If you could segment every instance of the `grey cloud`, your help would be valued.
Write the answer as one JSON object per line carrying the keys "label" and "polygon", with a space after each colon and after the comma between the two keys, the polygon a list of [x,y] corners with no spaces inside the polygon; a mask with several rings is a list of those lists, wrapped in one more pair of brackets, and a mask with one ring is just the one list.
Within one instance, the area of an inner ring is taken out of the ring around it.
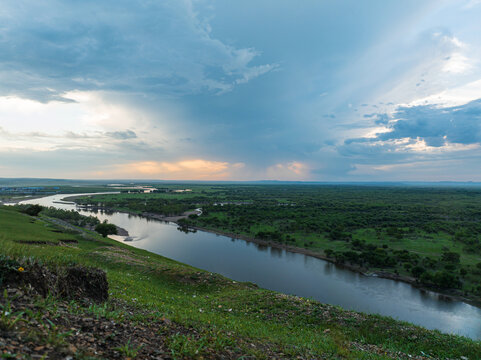
{"label": "grey cloud", "polygon": [[105,134],[109,137],[120,140],[134,139],[138,137],[137,136],[135,132],[131,130],[128,130],[124,131],[108,132]]}
{"label": "grey cloud", "polygon": [[[479,150],[470,150],[450,152],[428,153],[402,150],[408,145],[413,145],[420,139],[425,141],[428,146],[435,147],[441,147],[449,143],[454,143],[466,145],[481,143],[481,99],[463,105],[445,108],[441,108],[431,105],[427,105],[398,108],[390,119],[387,114],[378,114],[373,120],[375,124],[382,124],[389,128],[391,132],[381,133],[372,138],[353,138],[345,140],[342,144],[336,147],[338,154],[359,164],[398,164],[416,161],[435,161],[459,160],[463,161],[467,159],[479,157]],[[400,146],[395,140],[404,139]]]}
{"label": "grey cloud", "polygon": [[386,114],[377,114],[377,119],[376,117],[375,124],[378,125],[387,125],[389,122],[389,116]]}
{"label": "grey cloud", "polygon": [[349,145],[353,143],[367,143],[372,141],[372,139],[368,138],[353,138],[349,139],[346,139],[344,142],[344,144]]}
{"label": "grey cloud", "polygon": [[63,137],[71,139],[87,139],[98,138],[101,136],[94,134],[77,133],[70,131],[61,136],[62,137]]}
{"label": "grey cloud", "polygon": [[0,5],[0,94],[13,94],[36,99],[42,101],[63,100],[62,93],[73,89],[86,90],[121,90],[146,92],[172,95],[197,93],[201,91],[224,92],[233,88],[236,84],[246,82],[275,68],[274,64],[252,65],[252,60],[258,56],[257,50],[249,48],[238,48],[225,44],[211,35],[208,23],[197,14],[190,0],[172,0],[155,2],[106,0],[101,2],[48,0],[41,3],[25,0],[5,0]]}
{"label": "grey cloud", "polygon": [[436,147],[440,147],[448,143],[455,143],[467,145],[481,143],[481,98],[463,105],[445,108],[441,108],[433,105],[425,105],[405,107],[399,107],[391,117],[387,114],[383,113],[377,114],[368,114],[367,118],[373,118],[374,124],[385,126],[391,131],[377,134],[375,138],[352,138],[344,141],[344,145],[370,143],[370,147],[375,148],[372,143],[380,141],[385,141],[401,139],[407,139],[412,142],[418,139],[424,140],[428,146]]}
{"label": "grey cloud", "polygon": [[[393,131],[377,135],[379,140],[390,140],[404,138],[420,138],[425,140],[427,145],[437,147],[442,146],[447,142],[465,144],[481,143],[481,98],[464,105],[446,108],[441,108],[429,105],[406,107],[398,108],[394,116],[397,121],[392,121],[387,125]],[[384,118],[386,115],[380,115]]]}
{"label": "grey cloud", "polygon": [[101,139],[106,137],[115,139],[119,140],[123,140],[136,139],[137,135],[134,131],[130,130],[110,132],[101,132],[83,133],[79,133],[71,131],[68,131],[60,135],[36,131],[30,132],[22,132],[16,133],[8,132],[1,127],[0,128],[0,135],[3,136],[11,138],[9,139],[22,138],[35,138],[70,139],[74,140],[81,139]]}

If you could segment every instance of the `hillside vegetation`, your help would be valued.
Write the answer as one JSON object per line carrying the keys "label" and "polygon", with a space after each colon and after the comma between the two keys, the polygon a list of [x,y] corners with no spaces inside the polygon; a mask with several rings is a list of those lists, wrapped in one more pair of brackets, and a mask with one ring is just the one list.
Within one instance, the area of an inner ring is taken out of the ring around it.
{"label": "hillside vegetation", "polygon": [[[15,357],[27,359],[34,355],[44,355],[54,359],[69,356],[80,359],[109,358],[275,358],[384,359],[464,358],[475,359],[481,352],[481,343],[464,338],[427,330],[387,318],[347,311],[310,300],[267,291],[248,283],[239,283],[114,241],[83,229],[63,228],[59,222],[45,216],[33,217],[4,206],[0,211],[0,276],[3,292],[0,321],[0,346],[3,358]],[[108,282],[108,300],[88,295],[96,290],[82,288],[86,283],[81,276],[97,275],[95,268],[104,271]],[[78,284],[79,293],[66,290],[58,285],[71,283],[72,276]],[[57,284],[41,291],[41,284]]]}

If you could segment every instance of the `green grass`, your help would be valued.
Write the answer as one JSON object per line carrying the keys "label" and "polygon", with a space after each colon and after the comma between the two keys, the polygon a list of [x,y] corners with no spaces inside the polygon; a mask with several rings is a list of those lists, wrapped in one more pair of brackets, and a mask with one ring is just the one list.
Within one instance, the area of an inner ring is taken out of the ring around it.
{"label": "green grass", "polygon": [[12,240],[15,242],[41,242],[58,243],[59,241],[66,240],[75,241],[76,237],[73,235],[59,229],[55,226],[41,219],[37,219],[24,216],[19,217],[18,213],[10,211],[4,210],[0,208],[0,223],[1,229],[0,238],[7,240]]}
{"label": "green grass", "polygon": [[[191,357],[228,346],[239,339],[243,339],[242,344],[257,343],[275,349],[289,358],[299,356],[307,358],[383,359],[396,357],[396,351],[419,356],[422,352],[437,358],[458,358],[465,356],[475,360],[481,353],[481,343],[466,338],[439,333],[384,317],[355,313],[307,299],[289,296],[257,288],[251,284],[235,282],[224,277],[194,268],[136,248],[91,234],[90,241],[79,235],[52,232],[47,219],[35,219],[5,207],[0,209],[0,254],[20,258],[28,256],[49,264],[68,264],[73,262],[98,267],[106,271],[112,298],[126,301],[139,309],[148,309],[149,316],[165,317],[185,326],[194,328],[202,335],[195,339],[181,335],[169,337],[168,341],[173,357]],[[43,240],[51,243],[65,237],[75,238],[79,243],[68,246],[56,246],[40,244],[21,244],[18,240]],[[96,316],[107,316],[118,319],[124,316],[107,305],[95,305],[89,310]],[[246,346],[244,352],[260,359],[265,355],[259,346],[252,348]],[[120,351],[127,355],[136,353],[137,349],[127,344]],[[360,351],[359,346],[368,344],[375,345],[379,352],[373,350]],[[50,341],[61,342],[65,334],[54,332]],[[145,312],[140,311],[132,316],[141,323]]]}

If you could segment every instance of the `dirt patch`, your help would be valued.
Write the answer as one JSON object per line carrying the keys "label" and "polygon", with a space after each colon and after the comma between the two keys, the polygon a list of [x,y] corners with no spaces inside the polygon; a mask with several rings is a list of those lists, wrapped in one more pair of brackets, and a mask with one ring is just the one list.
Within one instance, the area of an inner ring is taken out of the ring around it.
{"label": "dirt patch", "polygon": [[66,244],[78,244],[78,240],[74,239],[59,239],[59,242]]}
{"label": "dirt patch", "polygon": [[17,243],[31,245],[48,245],[57,246],[65,244],[78,244],[78,241],[74,239],[59,239],[58,242],[47,241],[39,240],[20,240],[16,241]]}
{"label": "dirt patch", "polygon": [[[18,359],[38,359],[43,358],[56,360],[73,358],[78,359],[92,358],[113,359],[252,359],[257,357],[246,354],[245,348],[255,349],[266,358],[278,359],[289,358],[278,349],[276,345],[238,338],[229,333],[223,335],[223,345],[218,344],[218,330],[199,329],[174,322],[158,313],[154,315],[152,309],[134,307],[129,304],[119,300],[108,302],[103,313],[92,313],[87,304],[72,308],[72,303],[55,300],[55,304],[46,312],[32,291],[11,288],[8,292],[11,302],[10,311],[19,314],[26,309],[35,314],[42,313],[40,317],[28,317],[24,311],[21,315],[25,321],[20,321],[6,331],[0,327],[0,357],[10,355]],[[135,318],[143,318],[136,322]]]}
{"label": "dirt patch", "polygon": [[94,251],[93,254],[106,258],[111,261],[115,262],[124,263],[131,265],[147,265],[147,262],[137,257],[134,257],[132,252],[128,250],[119,248],[104,247],[98,249],[106,249],[106,251]]}
{"label": "dirt patch", "polygon": [[50,294],[64,298],[75,299],[87,299],[99,303],[108,300],[108,284],[105,272],[103,270],[81,266],[59,267],[50,268],[36,262],[22,262],[7,258],[0,258],[0,289],[10,287],[21,287],[30,286],[43,296]]}
{"label": "dirt patch", "polygon": [[63,297],[72,298],[87,298],[99,302],[105,302],[108,298],[108,284],[105,272],[99,269],[83,267],[83,266],[71,267],[65,269],[65,275],[60,277],[59,295]]}
{"label": "dirt patch", "polygon": [[56,246],[60,244],[57,242],[44,241],[40,240],[39,241],[31,240],[17,240],[16,243],[31,245],[49,245]]}
{"label": "dirt patch", "polygon": [[116,225],[115,225],[117,233],[116,234],[116,235],[123,236],[129,236],[129,232],[127,230]]}

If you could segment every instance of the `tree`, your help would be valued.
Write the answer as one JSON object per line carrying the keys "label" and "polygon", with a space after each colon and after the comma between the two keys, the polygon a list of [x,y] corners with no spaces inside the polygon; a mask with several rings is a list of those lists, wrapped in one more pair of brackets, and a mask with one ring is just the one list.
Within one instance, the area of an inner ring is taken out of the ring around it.
{"label": "tree", "polygon": [[446,251],[448,252],[444,252],[442,256],[442,260],[445,262],[453,264],[459,264],[460,262],[460,256],[458,253],[452,252]]}
{"label": "tree", "polygon": [[427,270],[424,267],[420,266],[416,266],[411,269],[411,271],[412,275],[417,278],[418,278]]}
{"label": "tree", "polygon": [[99,224],[95,227],[95,231],[99,233],[104,237],[107,237],[107,235],[116,234],[117,234],[117,229],[115,225],[113,224],[109,224],[106,219],[103,223]]}
{"label": "tree", "polygon": [[461,285],[460,281],[456,278],[456,276],[446,271],[440,271],[435,274],[433,278],[433,282],[438,286],[442,288],[459,288]]}
{"label": "tree", "polygon": [[326,249],[324,252],[327,257],[331,257],[333,255],[334,251],[331,249]]}
{"label": "tree", "polygon": [[30,206],[24,210],[25,213],[31,216],[38,216],[38,215],[43,209],[43,207],[39,205],[35,204]]}

